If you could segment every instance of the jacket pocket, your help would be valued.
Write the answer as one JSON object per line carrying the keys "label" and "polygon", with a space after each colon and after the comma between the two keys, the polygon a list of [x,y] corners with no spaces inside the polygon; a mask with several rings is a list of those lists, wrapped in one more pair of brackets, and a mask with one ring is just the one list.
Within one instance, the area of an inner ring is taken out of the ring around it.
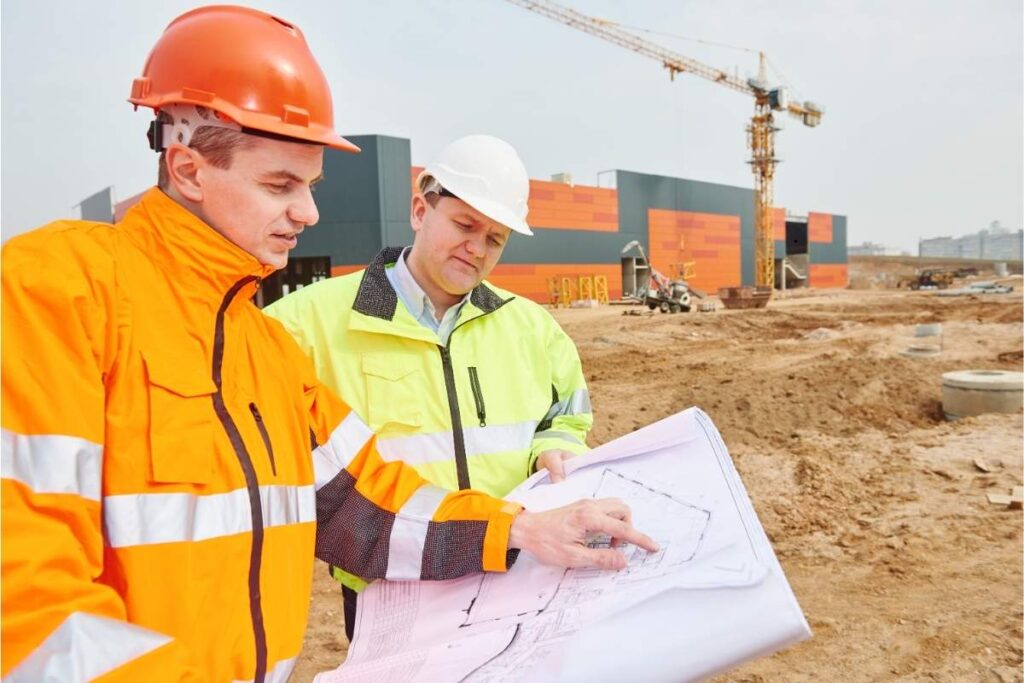
{"label": "jacket pocket", "polygon": [[192,352],[175,354],[174,358],[159,352],[143,352],[148,384],[149,414],[150,474],[153,482],[205,484],[211,481],[215,459],[214,442],[215,416],[212,397],[216,390],[203,354],[197,347]]}
{"label": "jacket pocket", "polygon": [[424,394],[430,389],[424,385],[422,368],[418,358],[393,354],[379,353],[375,354],[363,354],[361,364],[366,383],[366,418],[373,431],[391,430],[404,431],[415,430],[422,426],[423,418],[422,402],[428,400]]}
{"label": "jacket pocket", "polygon": [[476,367],[470,366],[468,371],[472,393],[473,394],[476,412],[480,427],[486,427],[486,409],[482,390],[479,379],[478,372]]}
{"label": "jacket pocket", "polygon": [[262,415],[259,410],[255,402],[250,402],[249,408],[255,422],[268,456],[269,462],[273,475],[277,476],[276,464],[271,440]]}

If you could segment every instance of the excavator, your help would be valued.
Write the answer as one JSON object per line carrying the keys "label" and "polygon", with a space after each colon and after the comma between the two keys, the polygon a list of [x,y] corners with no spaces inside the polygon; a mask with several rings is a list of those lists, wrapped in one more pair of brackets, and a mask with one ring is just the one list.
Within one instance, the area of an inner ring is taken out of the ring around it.
{"label": "excavator", "polygon": [[650,274],[647,286],[637,292],[637,298],[651,310],[659,309],[663,313],[689,312],[692,308],[691,299],[691,288],[684,279],[671,280],[652,266],[639,240],[632,240],[621,251],[622,256],[627,255],[631,250],[636,249],[644,263],[648,265]]}

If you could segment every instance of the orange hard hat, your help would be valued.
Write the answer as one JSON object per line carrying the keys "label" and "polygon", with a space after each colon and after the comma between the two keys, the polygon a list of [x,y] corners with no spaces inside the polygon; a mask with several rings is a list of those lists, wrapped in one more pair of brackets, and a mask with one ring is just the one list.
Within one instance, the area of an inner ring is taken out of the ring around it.
{"label": "orange hard hat", "polygon": [[236,6],[208,6],[189,11],[170,23],[148,57],[141,77],[134,80],[129,102],[156,110],[173,103],[188,103],[207,107],[225,115],[239,124],[244,132],[316,143],[357,153],[360,149],[335,132],[331,93],[325,77],[310,50],[300,29],[290,22],[257,10]]}

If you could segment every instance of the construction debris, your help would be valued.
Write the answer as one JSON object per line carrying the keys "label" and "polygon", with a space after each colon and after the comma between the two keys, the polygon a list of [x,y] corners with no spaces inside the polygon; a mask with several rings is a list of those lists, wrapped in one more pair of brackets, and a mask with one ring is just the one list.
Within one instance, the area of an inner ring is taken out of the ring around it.
{"label": "construction debris", "polygon": [[719,298],[726,309],[741,309],[764,308],[770,299],[772,294],[771,288],[742,286],[744,287],[723,287],[719,289]]}
{"label": "construction debris", "polygon": [[1003,294],[1013,292],[1013,286],[998,284],[990,281],[973,283],[967,287],[936,292],[937,296],[948,297],[978,295],[991,294]]}
{"label": "construction debris", "polygon": [[993,471],[993,467],[989,463],[984,460],[980,458],[974,458],[973,463],[978,470],[985,473],[990,473]]}
{"label": "construction debris", "polygon": [[991,493],[987,494],[988,503],[995,505],[1004,506],[1008,509],[1013,510],[1019,510],[1024,509],[1024,486],[1016,486],[1010,495],[1005,494]]}
{"label": "construction debris", "polygon": [[818,328],[803,335],[802,339],[806,341],[828,341],[836,339],[840,337],[839,332],[828,328]]}

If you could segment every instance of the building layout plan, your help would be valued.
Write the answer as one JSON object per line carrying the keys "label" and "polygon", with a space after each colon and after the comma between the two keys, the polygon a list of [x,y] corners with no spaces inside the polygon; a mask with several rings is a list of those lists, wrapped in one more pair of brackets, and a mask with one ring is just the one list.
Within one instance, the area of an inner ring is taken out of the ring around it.
{"label": "building layout plan", "polygon": [[[630,545],[619,547],[629,562],[622,571],[561,569],[542,565],[525,551],[506,574],[477,574],[446,582],[375,582],[361,595],[354,638],[343,666],[317,676],[318,683],[386,681],[465,681],[469,682],[634,680],[669,681],[702,679],[811,636],[809,629],[715,427],[702,411],[692,408],[567,461],[567,480],[553,486],[542,471],[507,496],[532,510],[550,509],[584,498],[620,498],[630,506],[634,525],[659,542],[659,552],[650,553]],[[588,541],[594,547],[608,546],[608,537],[595,536]]]}

